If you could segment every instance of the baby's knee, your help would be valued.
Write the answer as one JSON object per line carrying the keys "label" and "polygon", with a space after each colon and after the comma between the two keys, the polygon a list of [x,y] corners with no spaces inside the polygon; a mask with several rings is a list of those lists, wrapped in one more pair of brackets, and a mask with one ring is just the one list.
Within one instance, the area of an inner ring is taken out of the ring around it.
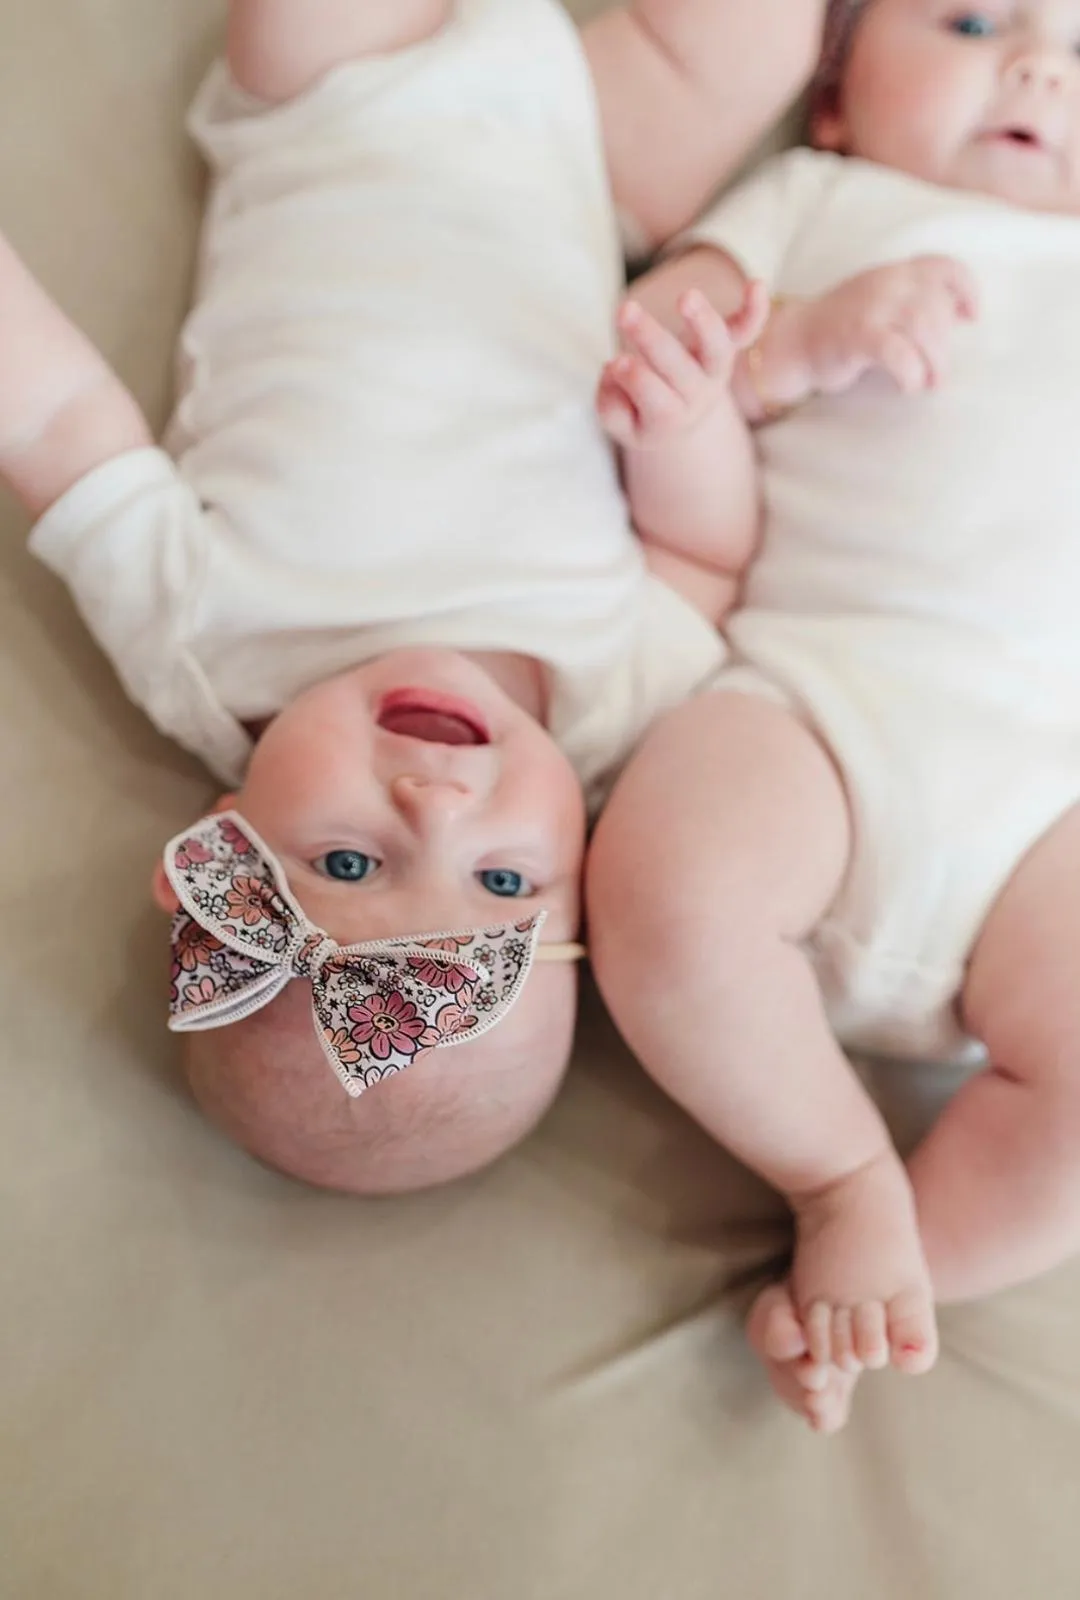
{"label": "baby's knee", "polygon": [[736,873],[725,876],[714,859],[708,878],[666,871],[661,862],[642,869],[639,852],[622,850],[618,840],[599,838],[587,867],[586,890],[591,965],[604,996],[617,1018],[623,1008],[652,1004],[658,996],[694,989],[699,979],[712,983],[718,975],[744,969],[750,948],[758,948],[770,938],[766,908],[746,892]]}

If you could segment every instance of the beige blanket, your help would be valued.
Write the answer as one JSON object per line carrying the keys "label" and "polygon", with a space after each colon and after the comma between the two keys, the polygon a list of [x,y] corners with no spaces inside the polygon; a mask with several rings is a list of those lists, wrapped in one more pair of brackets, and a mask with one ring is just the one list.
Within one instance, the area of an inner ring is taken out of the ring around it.
{"label": "beige blanket", "polygon": [[[145,888],[156,850],[210,795],[207,779],[129,709],[58,586],[24,554],[26,522],[5,502],[0,550],[0,717],[3,844],[0,854],[0,1597],[4,1600],[934,1600],[1077,1600],[1080,1578],[1080,1269],[945,1320],[941,1368],[927,1381],[869,1381],[848,1434],[820,1443],[775,1408],[740,1339],[741,1281],[751,1278],[785,1242],[775,1206],[650,1087],[590,1002],[574,1074],[549,1122],[522,1152],[481,1178],[424,1198],[369,1205],[312,1194],[253,1165],[203,1125],[184,1096],[159,1013],[165,952]],[[188,292],[201,177],[182,140],[181,113],[221,28],[212,0],[0,0],[0,223],[160,418],[166,403],[170,347]],[[906,1118],[940,1085],[894,1068],[884,1087]]]}

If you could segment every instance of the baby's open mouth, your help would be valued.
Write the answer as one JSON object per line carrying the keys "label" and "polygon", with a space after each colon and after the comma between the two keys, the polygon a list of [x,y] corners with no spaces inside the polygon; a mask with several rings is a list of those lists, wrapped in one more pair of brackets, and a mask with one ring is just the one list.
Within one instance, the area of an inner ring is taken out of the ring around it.
{"label": "baby's open mouth", "polygon": [[989,136],[992,142],[1006,143],[1018,147],[1041,151],[1046,147],[1040,135],[1032,129],[1017,125],[994,130]]}
{"label": "baby's open mouth", "polygon": [[434,690],[410,687],[391,691],[383,698],[377,718],[377,724],[383,731],[428,742],[454,746],[480,746],[490,743],[490,734],[482,714],[468,701]]}

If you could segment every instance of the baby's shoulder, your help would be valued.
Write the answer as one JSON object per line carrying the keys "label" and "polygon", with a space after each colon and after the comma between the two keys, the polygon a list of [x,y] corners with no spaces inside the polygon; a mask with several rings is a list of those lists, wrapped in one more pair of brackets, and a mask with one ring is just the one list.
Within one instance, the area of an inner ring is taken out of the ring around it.
{"label": "baby's shoulder", "polygon": [[742,188],[768,186],[783,192],[792,204],[801,200],[808,202],[840,181],[848,164],[843,157],[803,145],[797,145],[767,157],[753,168],[740,186]]}

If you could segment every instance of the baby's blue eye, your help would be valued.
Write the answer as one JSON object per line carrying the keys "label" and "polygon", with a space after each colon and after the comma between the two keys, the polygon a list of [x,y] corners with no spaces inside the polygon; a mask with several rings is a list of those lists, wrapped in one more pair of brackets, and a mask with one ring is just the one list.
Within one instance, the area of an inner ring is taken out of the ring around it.
{"label": "baby's blue eye", "polygon": [[961,14],[951,19],[949,25],[951,31],[967,37],[984,38],[993,36],[996,30],[994,21],[984,14],[972,12]]}
{"label": "baby's blue eye", "polygon": [[325,876],[338,881],[353,883],[360,882],[371,876],[379,864],[375,858],[363,852],[348,850],[336,850],[327,853],[314,862],[315,869]]}
{"label": "baby's blue eye", "polygon": [[491,869],[478,873],[478,880],[487,891],[496,896],[507,898],[514,898],[529,895],[534,892],[533,887],[521,874],[505,869]]}

